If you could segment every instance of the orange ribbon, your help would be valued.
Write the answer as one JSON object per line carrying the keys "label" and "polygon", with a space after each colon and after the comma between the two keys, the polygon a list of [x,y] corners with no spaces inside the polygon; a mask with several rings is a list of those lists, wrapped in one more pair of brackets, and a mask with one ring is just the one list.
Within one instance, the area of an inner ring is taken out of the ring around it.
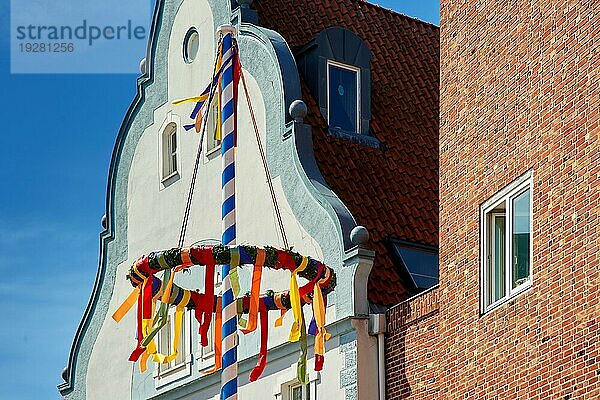
{"label": "orange ribbon", "polygon": [[140,293],[140,285],[134,289],[123,303],[119,307],[114,313],[112,317],[116,322],[120,322],[122,319],[129,311],[137,301]]}
{"label": "orange ribbon", "polygon": [[256,261],[255,261],[252,279],[248,321],[246,328],[242,332],[246,334],[256,330],[258,323],[258,316],[260,304],[260,289],[262,273],[262,269],[266,258],[266,249],[257,249]]}

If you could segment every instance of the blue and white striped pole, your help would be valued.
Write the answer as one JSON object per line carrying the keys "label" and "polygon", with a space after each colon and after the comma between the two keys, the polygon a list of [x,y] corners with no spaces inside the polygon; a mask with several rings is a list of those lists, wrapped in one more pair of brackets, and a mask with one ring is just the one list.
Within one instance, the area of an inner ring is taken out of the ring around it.
{"label": "blue and white striped pole", "polygon": [[[221,93],[222,139],[221,143],[222,173],[222,245],[236,245],[235,185],[235,125],[236,115],[234,93],[234,65],[235,57],[230,57],[231,52],[236,51],[233,45],[234,26],[228,25],[219,26],[218,33],[223,34],[222,47],[224,65],[221,82]],[[230,265],[222,265],[222,272],[222,308],[222,364],[221,387],[221,400],[237,400],[237,306],[230,279]]]}

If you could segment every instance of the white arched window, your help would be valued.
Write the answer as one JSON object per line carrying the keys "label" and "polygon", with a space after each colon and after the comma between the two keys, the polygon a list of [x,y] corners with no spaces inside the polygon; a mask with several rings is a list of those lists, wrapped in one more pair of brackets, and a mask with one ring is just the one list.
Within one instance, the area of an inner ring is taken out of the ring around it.
{"label": "white arched window", "polygon": [[162,180],[164,181],[178,174],[178,149],[177,126],[173,121],[164,128],[162,136]]}

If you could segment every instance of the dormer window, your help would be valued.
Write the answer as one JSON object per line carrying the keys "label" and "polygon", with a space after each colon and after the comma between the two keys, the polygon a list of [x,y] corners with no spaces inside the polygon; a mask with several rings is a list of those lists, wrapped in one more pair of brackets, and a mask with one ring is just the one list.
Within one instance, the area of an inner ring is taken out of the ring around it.
{"label": "dormer window", "polygon": [[370,130],[371,108],[371,53],[365,42],[352,31],[339,27],[330,27],[320,32],[314,40],[308,43],[296,52],[296,60],[313,97],[316,101],[322,116],[328,124],[327,135],[345,139],[374,148],[384,149],[383,144],[376,138],[376,133]]}
{"label": "dormer window", "polygon": [[328,99],[328,121],[330,129],[340,130],[351,133],[356,133],[360,132],[360,69],[356,67],[336,62],[329,60],[327,64]]}

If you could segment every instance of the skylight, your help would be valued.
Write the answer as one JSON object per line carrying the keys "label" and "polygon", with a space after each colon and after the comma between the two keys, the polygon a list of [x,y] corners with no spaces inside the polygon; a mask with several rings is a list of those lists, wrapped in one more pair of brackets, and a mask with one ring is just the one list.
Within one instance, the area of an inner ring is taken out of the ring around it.
{"label": "skylight", "polygon": [[394,258],[406,283],[413,285],[413,288],[419,291],[427,289],[436,285],[439,281],[439,261],[437,248],[430,246],[395,240],[391,240]]}

